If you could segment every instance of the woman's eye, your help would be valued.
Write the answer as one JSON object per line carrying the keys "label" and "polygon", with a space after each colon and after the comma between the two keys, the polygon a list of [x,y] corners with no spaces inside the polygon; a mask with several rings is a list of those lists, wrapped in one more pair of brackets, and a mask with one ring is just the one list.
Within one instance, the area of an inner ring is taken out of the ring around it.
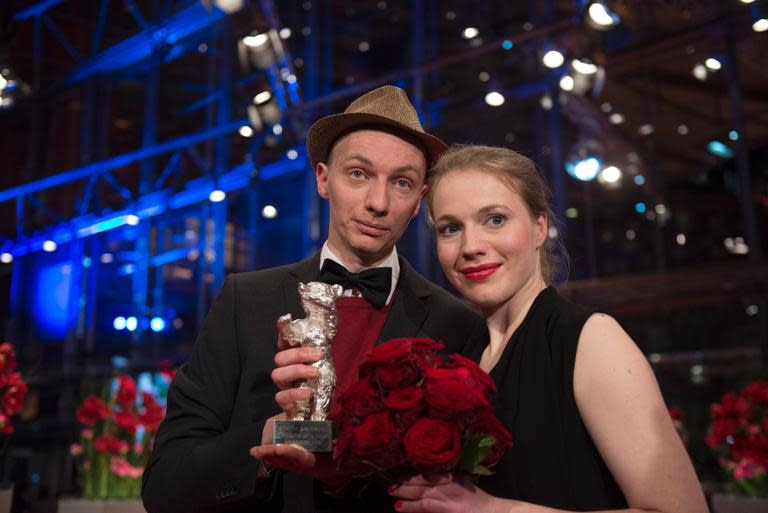
{"label": "woman's eye", "polygon": [[498,226],[503,224],[505,220],[505,217],[501,215],[494,215],[490,216],[489,221],[492,225]]}

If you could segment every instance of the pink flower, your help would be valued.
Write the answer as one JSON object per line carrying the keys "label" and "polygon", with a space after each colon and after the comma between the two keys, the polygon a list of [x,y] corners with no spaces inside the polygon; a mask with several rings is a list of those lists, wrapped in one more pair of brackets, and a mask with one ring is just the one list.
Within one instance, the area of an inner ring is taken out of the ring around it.
{"label": "pink flower", "polygon": [[84,429],[82,430],[81,431],[81,437],[86,440],[90,440],[93,439],[94,435],[94,431],[91,429]]}
{"label": "pink flower", "polygon": [[738,462],[733,470],[734,477],[738,480],[750,479],[762,475],[766,474],[766,469],[754,460],[749,458],[744,458]]}
{"label": "pink flower", "polygon": [[141,476],[143,471],[143,467],[136,467],[131,465],[125,458],[113,456],[110,461],[110,470],[119,477],[127,477],[135,479]]}
{"label": "pink flower", "polygon": [[73,443],[70,447],[70,454],[73,456],[77,456],[81,455],[84,451],[84,449],[82,445],[77,443]]}

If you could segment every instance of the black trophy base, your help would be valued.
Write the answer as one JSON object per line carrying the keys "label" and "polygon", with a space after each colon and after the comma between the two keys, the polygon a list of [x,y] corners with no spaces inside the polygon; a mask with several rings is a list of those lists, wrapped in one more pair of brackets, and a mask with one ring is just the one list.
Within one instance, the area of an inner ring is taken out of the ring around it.
{"label": "black trophy base", "polygon": [[273,426],[273,443],[278,444],[296,444],[301,446],[311,452],[325,453],[333,451],[333,421],[293,420],[275,420]]}

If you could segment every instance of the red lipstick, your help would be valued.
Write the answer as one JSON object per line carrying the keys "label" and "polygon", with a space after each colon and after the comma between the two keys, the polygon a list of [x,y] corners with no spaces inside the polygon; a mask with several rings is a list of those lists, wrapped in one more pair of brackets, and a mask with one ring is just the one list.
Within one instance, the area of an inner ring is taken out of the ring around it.
{"label": "red lipstick", "polygon": [[460,271],[469,281],[483,281],[492,275],[500,266],[500,264],[482,264],[484,265],[463,268]]}

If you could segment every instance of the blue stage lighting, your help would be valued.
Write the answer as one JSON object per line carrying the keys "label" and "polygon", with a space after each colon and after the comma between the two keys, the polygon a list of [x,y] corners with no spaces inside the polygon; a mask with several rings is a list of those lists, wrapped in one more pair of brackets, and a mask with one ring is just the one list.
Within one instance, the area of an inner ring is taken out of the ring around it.
{"label": "blue stage lighting", "polygon": [[34,306],[32,312],[33,322],[44,338],[58,339],[66,336],[68,325],[68,311],[72,269],[72,265],[68,263],[59,263],[39,268],[35,285]]}
{"label": "blue stage lighting", "polygon": [[634,207],[636,212],[642,214],[646,212],[647,208],[644,202],[637,202]]}
{"label": "blue stage lighting", "polygon": [[116,316],[113,322],[113,325],[114,329],[119,331],[125,329],[126,327],[127,321],[126,323],[126,318],[122,316]]}
{"label": "blue stage lighting", "polygon": [[602,167],[601,161],[595,157],[588,157],[578,161],[566,163],[565,168],[569,175],[581,181],[590,181],[595,179]]}
{"label": "blue stage lighting", "polygon": [[164,330],[166,326],[166,322],[163,318],[159,317],[155,317],[151,319],[150,324],[150,328],[155,332],[159,332]]}
{"label": "blue stage lighting", "polygon": [[719,157],[724,158],[733,158],[733,151],[725,144],[719,141],[710,141],[707,145],[707,150],[712,154]]}
{"label": "blue stage lighting", "polygon": [[136,317],[132,316],[131,316],[126,319],[126,328],[130,331],[135,331],[138,326],[138,321]]}

